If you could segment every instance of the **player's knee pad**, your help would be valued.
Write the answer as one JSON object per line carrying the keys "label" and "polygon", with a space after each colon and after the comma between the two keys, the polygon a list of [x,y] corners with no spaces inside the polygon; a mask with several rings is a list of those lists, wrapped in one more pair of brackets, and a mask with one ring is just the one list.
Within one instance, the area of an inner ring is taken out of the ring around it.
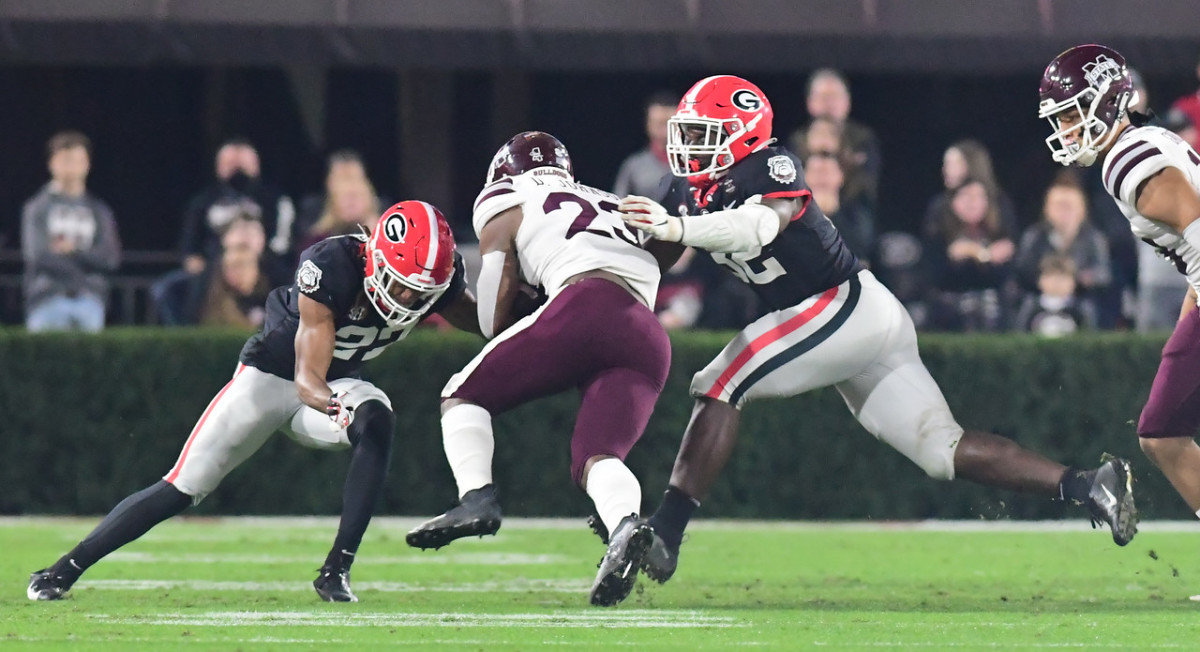
{"label": "player's knee pad", "polygon": [[354,419],[347,431],[347,435],[352,445],[369,444],[386,450],[391,444],[394,434],[396,419],[390,407],[378,400],[372,399],[359,404],[354,413]]}

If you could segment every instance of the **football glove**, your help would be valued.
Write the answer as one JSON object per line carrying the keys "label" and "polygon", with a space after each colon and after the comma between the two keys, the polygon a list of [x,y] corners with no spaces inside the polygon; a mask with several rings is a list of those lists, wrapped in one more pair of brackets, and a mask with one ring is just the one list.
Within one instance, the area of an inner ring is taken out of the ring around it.
{"label": "football glove", "polygon": [[637,229],[658,240],[672,242],[679,242],[683,235],[683,225],[680,217],[669,214],[663,206],[650,198],[632,195],[621,200],[618,206],[623,221],[628,225]]}
{"label": "football glove", "polygon": [[330,396],[325,409],[327,415],[331,421],[331,429],[335,431],[341,430],[349,427],[353,420],[354,412],[354,408],[344,404],[343,399],[345,393],[340,395],[336,394]]}

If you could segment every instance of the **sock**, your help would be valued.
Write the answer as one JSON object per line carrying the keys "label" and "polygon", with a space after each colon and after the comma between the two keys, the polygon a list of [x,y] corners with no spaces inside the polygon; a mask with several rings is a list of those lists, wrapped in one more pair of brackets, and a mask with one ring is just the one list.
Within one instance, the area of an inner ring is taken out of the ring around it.
{"label": "sock", "polygon": [[450,408],[441,418],[444,450],[456,482],[460,498],[468,492],[492,483],[492,462],[494,447],[491,418],[488,411],[476,405],[463,403]]}
{"label": "sock", "polygon": [[1059,485],[1059,496],[1061,500],[1067,501],[1077,504],[1084,504],[1088,499],[1090,488],[1095,472],[1076,468],[1068,468],[1061,477]]}
{"label": "sock", "polygon": [[610,538],[615,534],[618,524],[626,517],[640,512],[641,498],[640,484],[634,475],[621,460],[614,458],[605,458],[593,464],[588,472],[585,490],[594,502],[597,512],[608,530]]}
{"label": "sock", "polygon": [[654,515],[650,518],[650,522],[656,533],[667,543],[674,546],[678,546],[682,540],[683,533],[693,513],[701,503],[673,485],[669,485],[662,502]]}
{"label": "sock", "polygon": [[355,418],[348,431],[348,436],[354,447],[344,486],[342,512],[338,531],[325,565],[347,571],[352,563],[382,491],[390,463],[392,441],[394,437],[395,419],[393,412],[377,399],[360,404],[355,411]]}
{"label": "sock", "polygon": [[192,497],[181,492],[170,483],[161,480],[155,484],[125,498],[73,549],[61,558],[51,569],[55,574],[67,579],[72,583],[88,568],[108,554],[143,535],[155,525],[183,511],[192,501]]}

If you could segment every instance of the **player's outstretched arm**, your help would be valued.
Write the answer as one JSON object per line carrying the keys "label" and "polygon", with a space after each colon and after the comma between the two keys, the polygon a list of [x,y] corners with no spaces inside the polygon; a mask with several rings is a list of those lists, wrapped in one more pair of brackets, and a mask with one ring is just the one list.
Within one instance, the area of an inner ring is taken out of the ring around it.
{"label": "player's outstretched arm", "polygon": [[332,360],[336,338],[335,317],[331,308],[302,294],[298,298],[300,318],[295,341],[295,385],[300,399],[307,405],[317,410],[326,411],[333,393],[325,378]]}
{"label": "player's outstretched arm", "polygon": [[619,209],[625,222],[655,239],[699,248],[714,252],[735,253],[764,247],[774,240],[800,211],[800,205],[796,199],[774,198],[764,200],[756,195],[738,207],[710,213],[690,216],[685,219],[668,213],[658,202],[645,197],[629,196],[620,201]]}
{"label": "player's outstretched arm", "polygon": [[516,206],[498,214],[487,222],[479,232],[482,264],[477,287],[479,293],[478,304],[478,323],[484,337],[490,339],[510,326],[517,318],[513,307],[520,288],[519,262],[516,253],[515,236],[523,218],[521,206]]}

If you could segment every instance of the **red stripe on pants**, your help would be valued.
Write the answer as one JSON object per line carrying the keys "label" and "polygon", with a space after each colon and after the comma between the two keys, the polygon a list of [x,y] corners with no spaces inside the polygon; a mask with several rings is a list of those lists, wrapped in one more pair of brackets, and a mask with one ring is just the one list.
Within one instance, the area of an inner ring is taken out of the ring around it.
{"label": "red stripe on pants", "polygon": [[716,382],[704,396],[711,398],[718,398],[732,378],[738,372],[758,353],[771,344],[790,334],[809,322],[822,312],[833,300],[837,296],[838,286],[825,291],[814,304],[800,313],[756,338],[736,356],[728,368],[721,374]]}
{"label": "red stripe on pants", "polygon": [[237,377],[246,366],[240,362],[233,377],[219,392],[206,409],[192,431],[187,440],[179,458],[176,464],[165,479],[168,482],[172,482],[176,479],[187,456],[194,439],[196,435],[202,427],[211,412]]}

